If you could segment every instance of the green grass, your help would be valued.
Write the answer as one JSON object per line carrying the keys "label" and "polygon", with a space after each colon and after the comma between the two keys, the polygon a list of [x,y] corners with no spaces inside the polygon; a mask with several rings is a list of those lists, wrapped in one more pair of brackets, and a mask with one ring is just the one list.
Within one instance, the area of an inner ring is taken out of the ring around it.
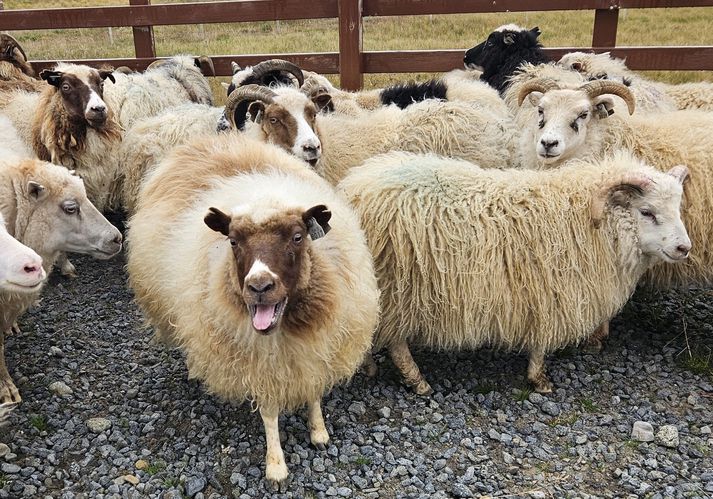
{"label": "green grass", "polygon": [[680,365],[685,369],[696,374],[703,376],[707,376],[713,379],[713,360],[711,352],[703,352],[699,350],[694,350],[682,354],[679,361]]}
{"label": "green grass", "polygon": [[151,463],[146,467],[145,472],[150,476],[152,476],[164,470],[166,466],[166,463],[160,460],[158,460]]}
{"label": "green grass", "polygon": [[360,466],[365,465],[371,465],[372,461],[371,459],[365,456],[358,456],[355,461],[356,464]]}
{"label": "green grass", "polygon": [[9,481],[8,477],[3,473],[0,473],[0,489],[4,488],[7,484],[8,486]]}
{"label": "green grass", "polygon": [[[465,14],[422,16],[373,17],[364,20],[363,50],[466,49],[480,42],[497,26],[507,23],[515,23],[529,27],[538,25],[542,30],[541,40],[546,47],[568,46],[585,47],[591,44],[594,11],[554,11],[548,12]],[[158,26],[154,28],[157,54],[163,56],[185,53],[216,55],[231,54],[259,54],[305,52],[337,52],[339,47],[337,19],[305,20],[174,26]],[[619,17],[617,44],[621,46],[632,45],[713,45],[713,7],[665,9],[637,9],[623,10]],[[125,58],[135,56],[131,27],[86,29],[13,31],[31,59]],[[5,9],[121,5],[128,5],[128,0],[5,0]],[[711,72],[651,72],[649,76],[674,83],[713,78]],[[419,74],[377,74],[365,76],[365,87],[382,86],[392,82],[427,75]],[[221,97],[224,92],[219,83],[227,78],[214,79],[214,92]],[[156,3],[171,3],[170,0],[156,0]]]}
{"label": "green grass", "polygon": [[497,387],[493,384],[486,382],[485,382],[477,384],[472,391],[476,394],[480,394],[485,395],[495,390]]}
{"label": "green grass", "polygon": [[572,426],[577,422],[579,418],[576,413],[567,413],[551,419],[546,423],[552,427],[560,425],[565,426]]}
{"label": "green grass", "polygon": [[585,398],[580,401],[580,404],[583,410],[589,413],[594,413],[599,412],[599,408],[595,402],[588,398]]}
{"label": "green grass", "polygon": [[40,432],[47,431],[49,427],[46,416],[42,415],[32,415],[29,419],[30,424]]}
{"label": "green grass", "polygon": [[523,402],[528,399],[528,398],[532,392],[532,390],[528,388],[524,388],[522,389],[517,389],[514,394],[514,399],[518,402]]}
{"label": "green grass", "polygon": [[179,479],[175,477],[170,477],[172,478],[167,478],[163,480],[163,485],[167,488],[177,487],[181,484]]}

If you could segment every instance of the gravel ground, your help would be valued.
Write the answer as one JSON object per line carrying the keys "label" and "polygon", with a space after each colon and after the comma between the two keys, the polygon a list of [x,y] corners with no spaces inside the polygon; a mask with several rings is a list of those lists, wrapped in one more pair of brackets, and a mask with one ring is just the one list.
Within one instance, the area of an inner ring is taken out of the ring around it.
{"label": "gravel ground", "polygon": [[[706,289],[655,297],[641,293],[612,325],[612,335],[603,354],[594,356],[573,348],[551,356],[548,367],[557,391],[545,397],[529,392],[522,381],[527,361],[523,355],[484,351],[456,354],[417,352],[415,356],[436,392],[426,399],[406,391],[387,357],[377,357],[381,376],[372,381],[359,373],[349,385],[338,388],[324,398],[325,417],[333,442],[324,453],[310,447],[303,413],[282,417],[283,445],[291,476],[282,497],[477,497],[481,495],[535,497],[597,496],[668,497],[713,497],[713,378],[687,363],[686,338],[708,353],[713,345],[713,295]],[[22,333],[8,338],[6,351],[9,367],[24,399],[0,431],[0,497],[194,497],[198,498],[278,496],[263,481],[265,443],[261,421],[248,404],[233,405],[207,395],[198,382],[189,381],[181,354],[152,344],[128,289],[122,259],[102,263],[74,257],[80,276],[75,280],[53,277],[38,307],[21,319]]]}

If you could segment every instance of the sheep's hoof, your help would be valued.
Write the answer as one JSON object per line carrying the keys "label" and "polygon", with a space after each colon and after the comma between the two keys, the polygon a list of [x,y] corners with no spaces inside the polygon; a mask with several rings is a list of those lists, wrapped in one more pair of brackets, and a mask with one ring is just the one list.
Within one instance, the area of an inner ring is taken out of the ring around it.
{"label": "sheep's hoof", "polygon": [[535,379],[530,381],[533,385],[534,389],[537,393],[551,393],[553,390],[553,386],[551,382],[546,375],[542,374]]}
{"label": "sheep's hoof", "polygon": [[288,476],[288,470],[286,465],[283,461],[282,463],[268,463],[266,467],[266,478],[273,488],[280,489],[284,483]]}
{"label": "sheep's hoof", "polygon": [[433,390],[428,382],[423,379],[415,385],[413,387],[414,392],[418,395],[423,396],[428,396],[432,394]]}
{"label": "sheep's hoof", "polygon": [[312,431],[310,435],[310,439],[313,446],[320,451],[325,451],[326,447],[329,442],[329,435],[326,430],[319,430],[317,431]]}
{"label": "sheep's hoof", "polygon": [[18,334],[18,335],[22,333],[22,331],[20,327],[17,322],[14,322],[10,330],[10,334]]}
{"label": "sheep's hoof", "polygon": [[22,401],[18,389],[10,378],[4,380],[0,380],[0,406],[8,405],[13,404],[18,404]]}
{"label": "sheep's hoof", "polygon": [[586,344],[584,345],[583,350],[587,353],[594,354],[598,354],[602,352],[603,348],[603,343],[601,340],[593,338],[589,338]]}
{"label": "sheep's hoof", "polygon": [[367,377],[372,378],[376,377],[378,373],[378,367],[375,363],[371,362],[372,363],[365,363],[362,367],[362,368],[364,372]]}

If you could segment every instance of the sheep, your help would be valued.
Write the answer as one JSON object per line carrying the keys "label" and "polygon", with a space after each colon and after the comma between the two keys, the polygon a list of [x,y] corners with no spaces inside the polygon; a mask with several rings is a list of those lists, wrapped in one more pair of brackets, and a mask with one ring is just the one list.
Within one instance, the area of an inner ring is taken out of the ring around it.
{"label": "sheep", "polygon": [[602,161],[579,161],[576,167],[541,172],[530,170],[485,170],[462,160],[395,152],[371,158],[353,171],[337,186],[360,216],[374,260],[381,293],[382,314],[374,342],[376,348],[385,346],[408,384],[419,394],[428,394],[431,389],[411,357],[409,343],[444,350],[475,348],[487,345],[512,351],[529,352],[528,379],[539,393],[553,389],[544,369],[544,356],[551,351],[585,339],[593,329],[614,315],[627,301],[644,271],[659,260],[671,262],[685,259],[692,245],[679,215],[686,167],[676,166],[665,175],[624,153]]}
{"label": "sheep", "polygon": [[0,34],[0,92],[5,92],[17,89],[21,89],[31,92],[40,92],[44,86],[43,83],[35,78],[35,73],[31,65],[28,63],[26,54],[15,38],[7,34]]}
{"label": "sheep", "polygon": [[202,71],[212,75],[214,71],[211,59],[207,57],[196,57],[182,55],[156,61],[143,73],[135,73],[113,72],[113,85],[107,85],[104,91],[104,97],[107,104],[114,113],[120,126],[127,130],[137,121],[157,114],[169,108],[189,102],[212,105],[213,98],[210,86]]}
{"label": "sheep", "polygon": [[222,83],[226,89],[228,97],[237,87],[253,84],[270,87],[281,86],[293,86],[300,88],[304,82],[304,75],[302,70],[296,65],[288,61],[279,59],[271,59],[261,62],[254,66],[249,66],[243,69],[235,62],[231,63],[233,74],[230,84]]}
{"label": "sheep", "polygon": [[689,230],[695,248],[684,265],[656,267],[645,276],[644,283],[659,288],[679,287],[713,282],[713,253],[709,244],[713,237],[713,225],[710,220],[713,209],[713,159],[710,154],[713,131],[713,115],[707,112],[689,110],[653,115],[622,116],[620,112],[610,116],[605,113],[596,113],[596,105],[608,102],[607,106],[611,105],[612,94],[624,98],[633,113],[634,98],[629,88],[620,83],[606,80],[589,82],[579,89],[559,89],[556,83],[545,80],[534,80],[521,89],[520,100],[533,99],[541,112],[538,118],[532,117],[532,121],[523,133],[520,146],[525,165],[542,169],[560,167],[573,158],[601,158],[621,149],[627,150],[663,171],[675,164],[685,163],[692,172],[684,203],[684,221]]}
{"label": "sheep", "polygon": [[465,68],[481,70],[482,74],[480,78],[496,89],[502,96],[509,86],[509,78],[525,63],[536,65],[550,62],[550,58],[543,53],[542,46],[537,39],[541,33],[538,27],[528,30],[513,24],[506,24],[495,29],[486,40],[466,51],[464,58]]}
{"label": "sheep", "polygon": [[666,112],[687,109],[713,110],[713,82],[696,82],[677,84],[671,84],[650,80],[631,70],[625,65],[624,60],[611,57],[609,52],[598,54],[574,52],[563,56],[558,63],[564,67],[580,72],[590,79],[609,79],[620,81],[629,87],[636,98],[638,108],[646,112]]}
{"label": "sheep", "polygon": [[[60,252],[74,252],[88,254],[99,259],[109,259],[121,250],[121,234],[98,211],[87,198],[82,180],[63,167],[35,159],[11,159],[3,158],[0,162],[0,211],[10,234],[23,244],[33,249],[41,258],[44,272],[48,274]],[[11,291],[0,291],[0,404],[20,402],[21,398],[7,370],[4,359],[3,332],[10,330],[16,320],[39,296],[41,285],[22,293]]]}
{"label": "sheep", "polygon": [[8,292],[23,293],[37,291],[44,281],[46,274],[42,266],[42,259],[36,252],[19,242],[8,233],[2,213],[0,213],[0,292]]}
{"label": "sheep", "polygon": [[[388,106],[357,117],[334,114],[321,114],[312,119],[320,145],[316,150],[313,165],[322,176],[335,185],[352,168],[371,156],[393,150],[405,150],[413,152],[433,152],[470,160],[490,168],[505,168],[511,166],[514,158],[516,131],[509,116],[501,110],[493,110],[475,103],[426,100],[402,110],[395,106]],[[253,101],[250,105],[251,115],[257,117],[259,126],[245,127],[255,137],[274,142],[298,154],[300,150],[290,138],[296,135],[281,123],[279,107],[270,104],[277,98],[267,88],[253,89],[247,86],[233,92],[227,102],[225,113],[234,129],[241,129],[245,113],[244,102]],[[312,100],[324,108],[331,100],[330,93],[312,95]]]}
{"label": "sheep", "polygon": [[370,344],[378,318],[378,291],[368,248],[353,212],[328,184],[296,158],[274,146],[231,134],[208,139],[202,138],[174,150],[146,180],[136,214],[131,218],[128,236],[128,279],[149,322],[160,330],[168,328],[186,353],[189,376],[203,380],[210,392],[231,400],[249,399],[260,412],[266,432],[266,479],[282,482],[288,473],[278,435],[278,413],[308,404],[311,442],[322,450],[329,440],[320,409],[320,398],[331,386],[352,377]]}
{"label": "sheep", "polygon": [[507,113],[498,93],[488,85],[479,80],[480,72],[468,70],[451,70],[440,77],[422,82],[408,82],[395,84],[385,88],[367,90],[356,92],[348,92],[335,88],[324,76],[306,71],[305,82],[302,86],[302,90],[309,95],[315,95],[321,93],[329,93],[332,98],[331,111],[356,117],[366,111],[372,111],[393,103],[403,109],[414,103],[429,99],[438,99],[450,101],[464,101],[478,104],[485,107]]}

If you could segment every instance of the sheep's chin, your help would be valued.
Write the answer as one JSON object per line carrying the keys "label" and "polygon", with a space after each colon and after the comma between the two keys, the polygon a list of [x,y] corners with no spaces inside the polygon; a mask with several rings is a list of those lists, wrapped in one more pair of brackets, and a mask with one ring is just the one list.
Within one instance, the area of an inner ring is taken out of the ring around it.
{"label": "sheep's chin", "polygon": [[262,335],[267,335],[271,333],[279,323],[283,315],[287,302],[287,296],[284,299],[276,303],[268,305],[256,304],[247,306],[250,315],[253,328],[256,332]]}
{"label": "sheep's chin", "polygon": [[483,72],[484,70],[484,68],[483,67],[473,63],[466,63],[465,62],[464,67],[469,70],[474,70]]}

